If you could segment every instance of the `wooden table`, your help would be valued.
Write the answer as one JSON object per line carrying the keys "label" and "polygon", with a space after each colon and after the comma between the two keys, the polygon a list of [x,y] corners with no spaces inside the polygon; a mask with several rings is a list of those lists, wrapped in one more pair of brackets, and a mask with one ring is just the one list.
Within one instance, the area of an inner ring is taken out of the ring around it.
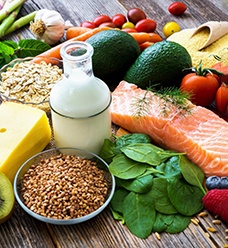
{"label": "wooden table", "polygon": [[[60,247],[64,248],[79,247],[103,248],[128,247],[197,247],[228,247],[223,244],[228,243],[226,231],[228,227],[225,223],[216,226],[212,224],[213,216],[210,215],[205,218],[198,217],[200,221],[199,226],[191,223],[187,229],[181,233],[172,235],[165,233],[161,233],[161,240],[156,239],[155,234],[151,234],[147,239],[143,240],[132,235],[125,226],[114,220],[108,208],[98,216],[87,222],[82,224],[67,226],[62,226],[48,225],[37,220],[29,216],[16,204],[14,213],[10,219],[0,226],[0,247],[5,248],[18,248],[22,247],[29,248],[49,248]],[[20,14],[24,15],[34,10],[45,8],[54,9],[60,12],[65,20],[70,20],[74,25],[78,25],[83,21],[88,20],[92,21],[98,14],[106,14],[112,16],[117,13],[121,13],[126,14],[128,9],[132,7],[139,7],[146,12],[148,17],[154,19],[157,23],[157,32],[162,35],[162,29],[165,23],[169,21],[177,21],[180,25],[182,29],[196,27],[205,22],[210,21],[228,21],[228,0],[182,0],[187,4],[188,8],[187,12],[182,17],[173,17],[166,9],[172,1],[166,0],[143,0],[139,1],[133,0],[112,0],[108,1],[104,0],[86,0],[82,1],[70,0],[42,0],[36,1],[32,0],[28,0],[22,9]],[[11,39],[16,41],[20,38],[26,38],[33,37],[27,26],[12,35],[5,37],[5,39]],[[208,226],[213,226],[217,229],[217,233],[212,233],[206,234]]]}

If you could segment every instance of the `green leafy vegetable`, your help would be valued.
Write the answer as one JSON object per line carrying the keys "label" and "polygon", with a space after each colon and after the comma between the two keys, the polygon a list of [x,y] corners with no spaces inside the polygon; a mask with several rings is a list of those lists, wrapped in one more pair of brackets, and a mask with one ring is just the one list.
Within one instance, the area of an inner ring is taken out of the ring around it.
{"label": "green leafy vegetable", "polygon": [[156,215],[156,219],[154,223],[153,230],[153,232],[163,232],[172,233],[170,234],[178,233],[186,229],[190,222],[191,217],[181,215],[180,213],[169,215],[163,214],[158,212]]}
{"label": "green leafy vegetable", "polygon": [[141,143],[151,143],[152,141],[151,137],[149,135],[140,133],[135,133],[131,134],[126,134],[122,136],[117,139],[116,138],[115,145],[116,149],[120,151],[121,148],[130,144]]}
{"label": "green leafy vegetable", "polygon": [[151,197],[154,199],[156,199],[155,204],[155,209],[159,212],[166,214],[173,214],[178,212],[174,206],[172,204],[169,198],[167,191],[167,187],[168,183],[166,179],[160,178],[155,178],[153,181],[153,186],[151,192]]}
{"label": "green leafy vegetable", "polygon": [[204,174],[200,168],[196,165],[187,159],[188,158],[184,156],[180,156],[180,166],[181,172],[186,181],[191,184],[200,188],[205,195],[206,193],[206,192],[202,185],[203,185],[204,178]]}
{"label": "green leafy vegetable", "polygon": [[181,174],[179,156],[174,156],[167,160],[167,161],[162,163],[156,167],[157,170],[164,173],[154,174],[158,177],[166,178],[170,178],[178,176],[182,176]]}
{"label": "green leafy vegetable", "polygon": [[115,157],[109,166],[109,169],[112,174],[117,177],[124,179],[130,179],[135,178],[141,175],[146,171],[147,165],[144,163],[140,163],[136,161],[132,160],[128,158],[124,155],[122,154],[120,154]]}
{"label": "green leafy vegetable", "polygon": [[125,180],[117,178],[116,179],[116,183],[117,185],[126,189],[130,191],[132,191],[136,193],[145,193],[151,190],[153,183],[153,177],[151,174],[147,174],[149,175],[142,176],[138,178],[134,179]]}
{"label": "green leafy vegetable", "polygon": [[152,232],[162,232],[175,233],[183,231],[189,224],[191,216],[195,214],[203,208],[202,199],[205,193],[203,187],[204,175],[200,168],[189,161],[183,153],[178,153],[173,151],[165,150],[150,143],[147,136],[140,134],[128,134],[116,139],[115,141],[105,140],[101,153],[103,160],[110,161],[109,170],[116,178],[117,189],[111,202],[111,210],[114,218],[125,223],[131,232],[138,237],[145,238]]}
{"label": "green leafy vegetable", "polygon": [[153,166],[159,165],[161,162],[160,156],[159,155],[155,149],[154,151],[152,144],[137,143],[135,144],[131,144],[122,148],[121,149],[122,152],[128,157],[134,160],[142,163],[146,163]]}
{"label": "green leafy vegetable", "polygon": [[127,195],[127,196],[124,201],[124,218],[126,222],[126,224],[130,231],[138,237],[141,238],[145,238],[149,236],[152,230],[154,221],[156,217],[156,213],[154,207],[154,202],[152,198],[151,198],[149,194],[139,194],[132,192]]}
{"label": "green leafy vegetable", "polygon": [[168,191],[168,195],[170,199],[171,202],[178,211],[180,213],[186,216],[191,216],[199,212],[203,208],[202,199],[204,195],[200,188],[197,187],[192,185],[188,184],[185,180],[177,178],[173,178],[175,179],[169,181],[169,183],[167,187]]}
{"label": "green leafy vegetable", "polygon": [[18,44],[15,42],[10,40],[2,41],[0,43],[0,68],[11,61],[17,58],[33,57],[40,54],[45,51],[51,48],[49,45],[39,40],[31,39],[21,39],[18,43]]}
{"label": "green leafy vegetable", "polygon": [[121,188],[116,190],[114,195],[112,199],[111,200],[110,204],[113,210],[121,214],[123,214],[123,202],[126,197],[129,193],[130,192],[125,189]]}

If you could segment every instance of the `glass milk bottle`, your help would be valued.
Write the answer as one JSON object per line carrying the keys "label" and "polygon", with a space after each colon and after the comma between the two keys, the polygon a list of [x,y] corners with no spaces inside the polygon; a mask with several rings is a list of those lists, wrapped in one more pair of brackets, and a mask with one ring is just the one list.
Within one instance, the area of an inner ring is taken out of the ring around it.
{"label": "glass milk bottle", "polygon": [[94,76],[92,66],[93,47],[89,43],[79,41],[66,44],[62,47],[60,52],[63,60],[63,64],[64,74],[63,79],[56,83],[50,94],[50,103],[54,136],[56,147],[72,147],[85,149],[98,155],[105,138],[110,138],[111,132],[111,118],[110,114],[111,94],[107,85],[101,80]]}

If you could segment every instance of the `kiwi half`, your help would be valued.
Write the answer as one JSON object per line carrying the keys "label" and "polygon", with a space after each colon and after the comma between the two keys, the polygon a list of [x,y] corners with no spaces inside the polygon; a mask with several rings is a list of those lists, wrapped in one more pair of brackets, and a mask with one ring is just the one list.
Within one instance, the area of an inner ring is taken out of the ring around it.
{"label": "kiwi half", "polygon": [[15,202],[13,187],[10,181],[7,177],[6,175],[1,172],[0,173],[0,224],[6,221],[10,216],[13,210]]}

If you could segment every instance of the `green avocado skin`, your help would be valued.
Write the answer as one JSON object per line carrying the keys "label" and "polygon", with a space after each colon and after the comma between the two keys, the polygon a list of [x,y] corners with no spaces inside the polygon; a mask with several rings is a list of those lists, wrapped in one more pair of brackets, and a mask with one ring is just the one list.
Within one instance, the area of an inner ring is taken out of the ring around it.
{"label": "green avocado skin", "polygon": [[141,88],[145,88],[149,87],[153,85],[168,86],[179,86],[182,78],[186,74],[182,69],[187,69],[192,67],[192,62],[191,57],[186,48],[175,42],[163,40],[152,45],[143,51],[129,69],[124,76],[124,80],[125,80],[129,83],[135,84]]}
{"label": "green avocado skin", "polygon": [[85,41],[94,47],[94,52],[92,58],[93,69],[94,75],[104,81],[108,84],[110,84],[114,81],[118,82],[123,79],[123,77],[126,72],[139,56],[141,51],[139,45],[133,37],[127,33],[119,30],[104,30],[94,35]]}

